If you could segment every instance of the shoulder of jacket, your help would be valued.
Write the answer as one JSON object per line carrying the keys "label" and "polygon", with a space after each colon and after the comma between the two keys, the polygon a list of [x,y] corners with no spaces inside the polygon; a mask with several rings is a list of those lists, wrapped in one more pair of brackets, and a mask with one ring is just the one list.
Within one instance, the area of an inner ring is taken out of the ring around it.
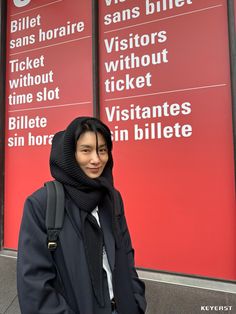
{"label": "shoulder of jacket", "polygon": [[46,208],[47,204],[47,191],[45,186],[42,186],[27,197],[25,204],[26,208],[28,207],[27,204],[30,204],[30,206],[33,211],[36,215],[40,214],[38,215],[45,217]]}
{"label": "shoulder of jacket", "polygon": [[32,193],[28,198],[28,199],[33,200],[35,200],[39,202],[39,203],[46,202],[47,196],[47,191],[45,186],[43,186],[41,187]]}
{"label": "shoulder of jacket", "polygon": [[40,221],[41,221],[42,224],[45,225],[46,215],[47,210],[48,194],[47,188],[46,186],[42,186],[27,197],[25,204],[25,209],[23,209],[32,215]]}
{"label": "shoulder of jacket", "polygon": [[45,187],[41,187],[28,196],[25,201],[23,213],[23,217],[25,217],[25,219],[30,219],[30,221],[35,221],[41,228],[45,228],[45,220],[46,210],[47,196],[47,192]]}

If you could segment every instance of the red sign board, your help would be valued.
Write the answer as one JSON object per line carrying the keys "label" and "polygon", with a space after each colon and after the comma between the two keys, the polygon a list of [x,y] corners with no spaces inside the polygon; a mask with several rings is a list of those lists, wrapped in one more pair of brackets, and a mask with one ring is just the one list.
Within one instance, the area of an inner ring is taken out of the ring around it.
{"label": "red sign board", "polygon": [[230,279],[236,279],[236,224],[232,122],[228,31],[226,2],[221,0],[146,1],[106,0],[100,2],[100,67],[101,71],[100,88],[101,117],[111,128],[113,132],[115,159],[116,185],[121,191],[124,197],[126,211],[136,251],[136,262],[139,267]]}
{"label": "red sign board", "polygon": [[42,185],[50,177],[48,164],[51,141],[54,133],[64,128],[76,115],[93,115],[92,94],[92,26],[91,16],[92,12],[91,1],[85,0],[79,1],[73,0],[69,1],[27,0],[8,1],[7,50],[6,95],[6,146],[5,181],[4,248],[17,248],[18,233],[24,200],[26,196]]}

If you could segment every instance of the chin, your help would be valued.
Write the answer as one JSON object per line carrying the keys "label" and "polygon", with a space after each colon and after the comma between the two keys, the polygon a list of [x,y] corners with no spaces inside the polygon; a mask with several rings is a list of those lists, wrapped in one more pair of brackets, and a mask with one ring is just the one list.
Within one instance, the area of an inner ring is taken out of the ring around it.
{"label": "chin", "polygon": [[100,172],[99,174],[87,174],[88,177],[92,179],[95,179],[101,176]]}

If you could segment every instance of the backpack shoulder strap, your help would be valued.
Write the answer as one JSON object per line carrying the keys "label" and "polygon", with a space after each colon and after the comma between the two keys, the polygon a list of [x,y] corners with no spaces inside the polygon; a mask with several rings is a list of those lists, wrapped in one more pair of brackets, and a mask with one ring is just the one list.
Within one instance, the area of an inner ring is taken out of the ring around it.
{"label": "backpack shoulder strap", "polygon": [[57,243],[59,234],[62,228],[64,219],[64,215],[65,197],[63,185],[60,182],[56,181],[50,181],[45,183],[45,185],[47,189],[47,196],[46,219],[46,224],[48,240],[48,248],[50,251],[54,251],[57,247]]}

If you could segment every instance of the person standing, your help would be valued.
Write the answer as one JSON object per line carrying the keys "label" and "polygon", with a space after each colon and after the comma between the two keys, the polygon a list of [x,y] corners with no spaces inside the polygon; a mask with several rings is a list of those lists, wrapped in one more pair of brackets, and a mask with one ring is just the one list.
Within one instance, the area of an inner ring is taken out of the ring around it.
{"label": "person standing", "polygon": [[52,253],[47,246],[47,232],[45,224],[45,220],[47,201],[47,192],[44,186],[28,197],[25,203],[19,237],[17,267],[17,285],[20,308],[23,314],[144,314],[146,308],[145,285],[139,278],[135,269],[134,258],[134,252],[125,216],[123,203],[121,195],[114,187],[112,169],[113,169],[112,142],[110,130],[105,124],[98,119],[91,117],[78,117],[71,122],[66,129],[55,134],[52,144],[50,159],[50,169],[53,178],[63,184],[65,195],[65,215],[62,230],[60,231],[58,247]]}

